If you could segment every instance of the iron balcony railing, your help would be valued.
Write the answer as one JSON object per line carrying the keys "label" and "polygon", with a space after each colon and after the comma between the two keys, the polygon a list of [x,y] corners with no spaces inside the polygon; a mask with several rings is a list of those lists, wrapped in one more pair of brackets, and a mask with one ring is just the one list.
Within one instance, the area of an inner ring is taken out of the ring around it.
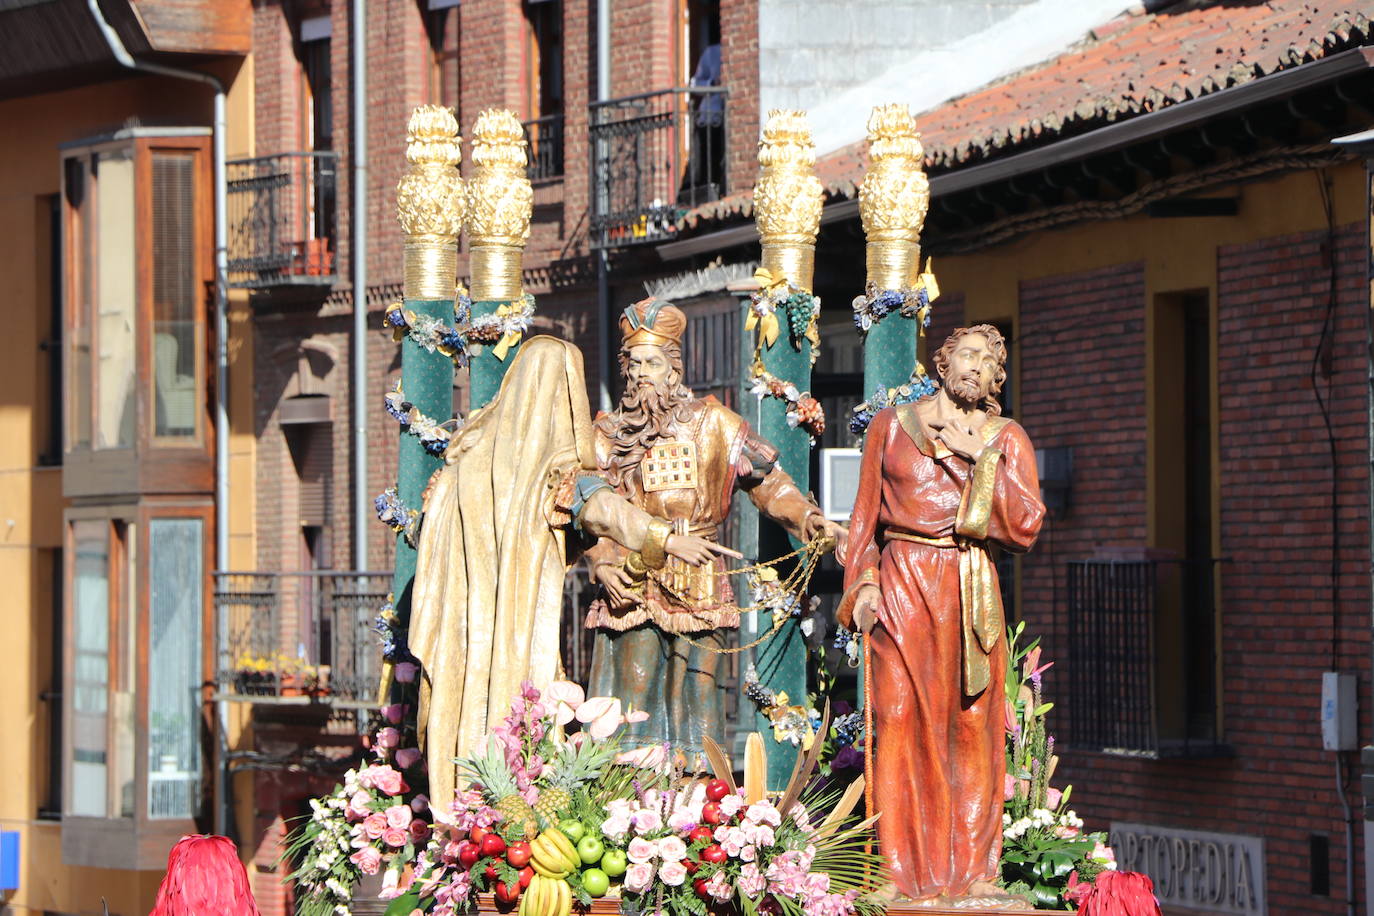
{"label": "iron balcony railing", "polygon": [[325,151],[281,154],[227,162],[228,273],[230,286],[245,288],[265,288],[289,285],[332,285],[337,279],[337,153]]}
{"label": "iron balcony railing", "polygon": [[1185,560],[1151,559],[1143,560],[1097,560],[1068,563],[1067,667],[1065,739],[1075,748],[1147,756],[1210,755],[1223,752],[1218,742],[1216,706],[1216,624],[1218,559]]}
{"label": "iron balcony railing", "polygon": [[523,122],[529,149],[529,163],[526,176],[533,182],[545,181],[562,177],[564,173],[564,115],[554,114]]}
{"label": "iron balcony railing", "polygon": [[591,104],[589,121],[593,166],[591,236],[594,247],[611,248],[663,240],[674,236],[679,218],[690,208],[720,198],[726,191],[726,90],[722,87],[687,87],[647,93]]}
{"label": "iron balcony railing", "polygon": [[382,661],[380,643],[372,625],[392,585],[390,572],[326,571],[322,572],[215,572],[215,601],[218,637],[217,676],[219,694],[227,699],[260,703],[325,703],[344,708],[362,709],[375,707]]}

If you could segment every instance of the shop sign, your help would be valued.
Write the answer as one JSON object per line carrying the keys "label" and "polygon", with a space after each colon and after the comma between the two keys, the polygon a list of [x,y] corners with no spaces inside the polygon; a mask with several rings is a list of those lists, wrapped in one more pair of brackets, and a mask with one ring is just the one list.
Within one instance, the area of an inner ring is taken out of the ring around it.
{"label": "shop sign", "polygon": [[1110,840],[1120,869],[1145,873],[1152,879],[1158,899],[1166,909],[1170,905],[1242,916],[1266,916],[1264,843],[1261,837],[1206,832],[1125,822],[1113,822],[1110,829]]}

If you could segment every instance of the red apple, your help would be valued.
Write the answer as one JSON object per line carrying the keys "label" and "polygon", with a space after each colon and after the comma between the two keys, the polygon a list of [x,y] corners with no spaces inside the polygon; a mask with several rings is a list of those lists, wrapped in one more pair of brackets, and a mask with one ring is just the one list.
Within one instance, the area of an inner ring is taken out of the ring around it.
{"label": "red apple", "polygon": [[482,840],[490,831],[489,828],[478,826],[472,828],[469,834],[469,840],[476,844],[480,844]]}
{"label": "red apple", "polygon": [[506,848],[506,844],[499,834],[492,832],[488,832],[480,841],[480,848],[482,855],[495,857],[505,852]]}
{"label": "red apple", "polygon": [[700,878],[695,880],[693,885],[698,896],[704,899],[710,899],[710,895],[707,889],[707,879],[703,878]]}
{"label": "red apple", "polygon": [[714,801],[708,801],[703,807],[702,818],[705,823],[715,825],[722,823],[723,817],[719,803]]}
{"label": "red apple", "polygon": [[508,883],[498,882],[495,886],[494,892],[497,902],[504,904],[510,904],[515,902],[521,893],[521,885],[517,882]]}
{"label": "red apple", "polygon": [[705,842],[708,843],[712,841],[713,837],[713,832],[711,828],[706,826],[698,826],[689,833],[689,843]]}
{"label": "red apple", "polygon": [[528,887],[535,873],[533,867],[528,865],[520,869],[519,874],[519,885],[522,890]]}
{"label": "red apple", "polygon": [[497,869],[495,863],[493,862],[487,865],[484,872],[486,880],[490,883],[495,881],[497,877]]}
{"label": "red apple", "polygon": [[724,862],[727,857],[725,850],[718,844],[711,844],[703,849],[700,854],[700,860],[707,863],[716,864]]}
{"label": "red apple", "polygon": [[476,844],[465,840],[460,843],[458,853],[458,861],[464,869],[470,869],[477,861],[480,857],[480,847]]}
{"label": "red apple", "polygon": [[713,779],[706,784],[705,792],[708,799],[714,802],[718,802],[724,798],[730,791],[729,785],[723,779]]}
{"label": "red apple", "polygon": [[506,850],[506,859],[511,866],[517,869],[523,869],[528,865],[532,856],[532,851],[529,843],[525,841],[517,841],[509,845]]}
{"label": "red apple", "polygon": [[695,874],[700,866],[699,862],[689,858],[683,861],[683,864],[688,874]]}

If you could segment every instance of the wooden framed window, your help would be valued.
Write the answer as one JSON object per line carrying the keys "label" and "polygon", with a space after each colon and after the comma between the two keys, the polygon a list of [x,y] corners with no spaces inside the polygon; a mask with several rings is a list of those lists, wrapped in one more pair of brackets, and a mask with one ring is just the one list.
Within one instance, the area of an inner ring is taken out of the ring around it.
{"label": "wooden framed window", "polygon": [[461,70],[460,53],[461,5],[445,0],[429,0],[425,13],[425,24],[431,51],[431,63],[428,75],[427,97],[431,103],[452,108],[461,126]]}
{"label": "wooden framed window", "polygon": [[212,211],[208,130],[190,128],[164,133],[133,129],[63,148],[63,192],[60,207],[64,370],[64,463],[72,473],[64,475],[64,492],[71,497],[136,493],[146,489],[209,492],[211,463],[209,401],[209,315],[213,286]]}
{"label": "wooden framed window", "polygon": [[69,864],[128,869],[156,868],[164,861],[167,847],[183,834],[196,830],[196,817],[205,811],[206,766],[200,751],[210,726],[206,703],[212,667],[212,616],[209,584],[211,505],[149,500],[120,507],[80,507],[67,510],[65,605],[66,653],[63,693],[63,859]]}

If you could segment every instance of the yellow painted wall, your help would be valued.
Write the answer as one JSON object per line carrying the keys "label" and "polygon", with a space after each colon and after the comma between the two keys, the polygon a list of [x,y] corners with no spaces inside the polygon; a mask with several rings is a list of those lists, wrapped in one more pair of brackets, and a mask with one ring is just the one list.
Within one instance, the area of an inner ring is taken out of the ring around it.
{"label": "yellow painted wall", "polygon": [[[48,335],[45,320],[49,298],[47,243],[41,231],[47,196],[59,192],[59,145],[116,129],[134,115],[144,124],[210,125],[211,93],[195,84],[153,77],[110,80],[85,88],[0,102],[0,283],[4,291],[0,306],[5,332],[0,337],[0,578],[6,594],[6,635],[0,655],[0,730],[8,745],[0,763],[0,828],[21,832],[21,888],[5,896],[4,903],[18,912],[49,910],[83,914],[100,914],[102,896],[113,913],[131,916],[149,912],[162,874],[67,867],[62,863],[60,823],[37,820],[47,771],[47,709],[38,694],[47,688],[49,646],[45,635],[50,609],[46,582],[36,580],[37,549],[61,545],[63,501],[60,469],[36,467],[41,419],[47,408],[39,389],[46,370],[38,344]],[[248,418],[234,425],[232,496],[236,506],[252,506],[251,341],[245,320],[246,298],[236,297],[232,410]],[[230,157],[252,153],[252,67],[225,63],[217,74],[230,81],[228,149]],[[243,510],[231,516],[240,563],[252,563],[252,518]]]}

